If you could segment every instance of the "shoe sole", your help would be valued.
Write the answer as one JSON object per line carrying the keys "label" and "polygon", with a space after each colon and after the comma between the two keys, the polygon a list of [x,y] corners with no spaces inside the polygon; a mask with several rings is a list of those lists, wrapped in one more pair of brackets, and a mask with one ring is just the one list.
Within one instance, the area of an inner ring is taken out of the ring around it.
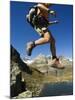
{"label": "shoe sole", "polygon": [[29,53],[29,49],[27,47],[28,47],[28,43],[26,46],[26,50],[28,56],[31,56],[31,53]]}
{"label": "shoe sole", "polygon": [[51,65],[51,67],[59,69],[64,69],[66,67],[62,66],[64,67],[59,67],[56,65]]}

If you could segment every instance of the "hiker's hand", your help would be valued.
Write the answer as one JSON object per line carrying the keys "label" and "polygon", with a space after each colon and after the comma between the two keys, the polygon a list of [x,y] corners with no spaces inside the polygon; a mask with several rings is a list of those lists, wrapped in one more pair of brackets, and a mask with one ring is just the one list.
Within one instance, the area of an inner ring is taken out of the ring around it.
{"label": "hiker's hand", "polygon": [[59,23],[59,21],[57,20],[53,21],[56,23]]}
{"label": "hiker's hand", "polygon": [[50,25],[59,23],[59,21],[57,20],[53,21],[50,21],[49,24]]}
{"label": "hiker's hand", "polygon": [[49,10],[49,13],[52,15],[56,17],[56,12],[53,10]]}

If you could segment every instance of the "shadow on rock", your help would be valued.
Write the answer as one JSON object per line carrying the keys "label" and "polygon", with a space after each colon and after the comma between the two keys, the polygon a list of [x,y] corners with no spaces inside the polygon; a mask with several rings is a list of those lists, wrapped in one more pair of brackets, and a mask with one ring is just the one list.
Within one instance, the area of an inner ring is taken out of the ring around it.
{"label": "shadow on rock", "polygon": [[21,92],[26,91],[26,83],[21,81],[22,79],[21,80],[22,76],[20,72],[16,77],[16,82],[13,84],[12,84],[10,88],[11,88],[10,93],[11,98],[12,97],[16,96],[21,93]]}
{"label": "shadow on rock", "polygon": [[10,51],[11,49],[10,53],[11,51],[10,59],[11,57],[10,66],[10,96],[13,97],[17,96],[21,93],[25,91],[26,91],[26,82],[24,81],[23,83],[22,78],[22,74],[23,72],[27,74],[31,74],[30,75],[32,74],[32,70],[28,67],[30,66],[26,66],[28,65],[26,64],[21,60],[20,55],[15,48],[11,45]]}
{"label": "shadow on rock", "polygon": [[30,66],[26,66],[28,65],[26,64],[21,60],[20,55],[15,48],[11,45],[11,56],[10,54],[11,60],[11,64],[13,60],[14,63],[18,63],[18,68],[19,66],[20,70],[25,72],[29,74],[32,74],[32,70],[28,67]]}

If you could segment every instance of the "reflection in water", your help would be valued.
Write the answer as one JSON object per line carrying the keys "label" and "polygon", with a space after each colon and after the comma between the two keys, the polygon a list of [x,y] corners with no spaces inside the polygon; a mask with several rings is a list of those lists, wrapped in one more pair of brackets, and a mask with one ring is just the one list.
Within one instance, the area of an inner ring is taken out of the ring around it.
{"label": "reflection in water", "polygon": [[73,93],[73,83],[71,82],[67,83],[69,82],[64,82],[60,83],[56,83],[46,84],[45,85],[41,92],[39,96],[54,96],[67,95],[72,95]]}

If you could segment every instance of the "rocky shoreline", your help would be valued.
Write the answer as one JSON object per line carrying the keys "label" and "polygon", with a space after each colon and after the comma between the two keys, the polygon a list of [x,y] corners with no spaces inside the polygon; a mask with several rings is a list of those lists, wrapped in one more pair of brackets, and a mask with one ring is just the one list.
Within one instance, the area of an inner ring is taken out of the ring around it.
{"label": "rocky shoreline", "polygon": [[47,63],[51,61],[51,58],[47,58],[44,56],[40,55],[36,58],[33,60],[35,61],[30,64],[25,63],[20,57],[20,55],[17,51],[12,45],[11,48],[11,55],[10,70],[10,97],[13,98],[26,98],[35,97],[39,97],[41,92],[43,89],[45,84],[56,84],[66,82],[64,83],[69,83],[73,81],[72,72],[73,67],[72,66],[72,62],[71,62],[67,59],[62,58],[64,57],[60,57],[61,61],[65,64],[66,68],[62,70],[51,68],[49,64]]}

